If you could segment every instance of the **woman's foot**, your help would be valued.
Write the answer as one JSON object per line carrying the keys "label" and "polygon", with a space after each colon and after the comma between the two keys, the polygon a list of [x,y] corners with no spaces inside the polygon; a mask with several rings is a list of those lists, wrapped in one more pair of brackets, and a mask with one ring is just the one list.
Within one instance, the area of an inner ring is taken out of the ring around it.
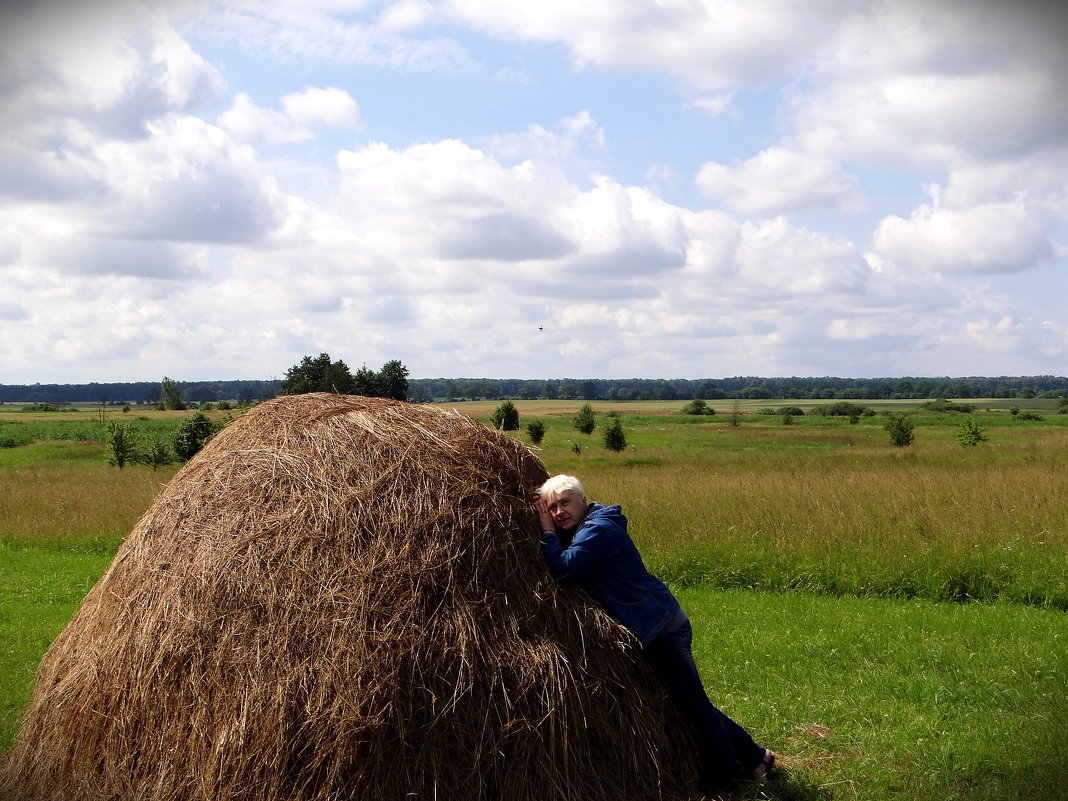
{"label": "woman's foot", "polygon": [[763,759],[751,772],[751,777],[754,781],[761,782],[765,782],[775,764],[777,756],[774,752],[769,749],[765,749]]}

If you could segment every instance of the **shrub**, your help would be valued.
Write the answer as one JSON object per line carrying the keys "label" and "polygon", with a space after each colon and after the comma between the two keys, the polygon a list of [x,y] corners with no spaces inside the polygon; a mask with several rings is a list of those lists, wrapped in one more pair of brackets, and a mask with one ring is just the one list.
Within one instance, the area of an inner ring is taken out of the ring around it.
{"label": "shrub", "polygon": [[620,420],[615,416],[604,430],[604,444],[607,449],[617,452],[624,450],[626,447],[626,438]]}
{"label": "shrub", "polygon": [[845,401],[841,401],[827,406],[816,407],[813,412],[822,416],[843,416],[853,418],[863,416],[875,416],[875,411],[869,407]]}
{"label": "shrub", "polygon": [[180,461],[189,461],[219,429],[208,417],[201,412],[197,413],[183,421],[174,435],[174,452]]}
{"label": "shrub", "polygon": [[150,443],[145,453],[140,456],[140,461],[156,470],[159,466],[170,464],[173,460],[173,456],[169,445],[163,440],[159,438],[155,438]]}
{"label": "shrub", "polygon": [[511,400],[504,400],[496,409],[491,417],[491,423],[494,428],[505,431],[515,431],[520,429],[520,420],[518,411]]}
{"label": "shrub", "polygon": [[537,419],[527,424],[527,432],[533,444],[538,446],[542,441],[545,434],[545,426],[543,422]]}
{"label": "shrub", "polygon": [[1024,411],[1016,414],[1016,419],[1020,421],[1040,421],[1044,418],[1036,412],[1032,411]]}
{"label": "shrub", "polygon": [[21,434],[4,432],[0,434],[0,448],[14,448],[29,444],[31,439]]}
{"label": "shrub", "polygon": [[957,442],[963,446],[975,446],[979,443],[987,440],[983,430],[974,419],[969,419],[961,422],[958,427]]}
{"label": "shrub", "polygon": [[805,414],[804,410],[796,406],[781,406],[776,409],[777,414],[785,416],[804,416]]}
{"label": "shrub", "polygon": [[741,404],[740,400],[736,399],[732,400],[731,410],[729,416],[729,421],[731,426],[736,427],[740,425],[742,415]]}
{"label": "shrub", "polygon": [[912,444],[914,438],[912,421],[903,413],[890,413],[883,427],[889,432],[891,444],[896,447],[906,447]]}
{"label": "shrub", "polygon": [[683,407],[682,414],[695,416],[710,415],[715,415],[715,410],[707,405],[706,401],[699,399],[694,399],[688,403]]}
{"label": "shrub", "polygon": [[964,404],[954,403],[943,398],[939,398],[922,404],[922,408],[934,412],[949,412],[972,413],[975,407],[971,404]]}
{"label": "shrub", "polygon": [[573,426],[582,433],[589,435],[593,431],[596,426],[595,418],[593,410],[590,404],[584,404],[580,409],[578,413],[573,419]]}
{"label": "shrub", "polygon": [[116,466],[121,470],[128,461],[135,461],[137,457],[137,448],[138,440],[131,424],[110,421],[108,425],[107,442],[109,450],[109,464]]}

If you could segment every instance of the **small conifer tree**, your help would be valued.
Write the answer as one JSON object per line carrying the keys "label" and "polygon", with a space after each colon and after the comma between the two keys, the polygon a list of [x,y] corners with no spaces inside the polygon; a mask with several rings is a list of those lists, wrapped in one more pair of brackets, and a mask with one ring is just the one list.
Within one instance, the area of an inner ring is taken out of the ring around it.
{"label": "small conifer tree", "polygon": [[532,443],[535,445],[540,445],[545,435],[545,426],[543,422],[537,419],[527,424],[527,431]]}
{"label": "small conifer tree", "polygon": [[604,444],[607,449],[618,452],[623,451],[626,447],[626,438],[620,421],[617,417],[613,417],[611,421],[605,429],[604,434]]}
{"label": "small conifer tree", "polygon": [[907,447],[911,445],[914,439],[913,429],[914,427],[913,422],[903,413],[893,413],[888,416],[884,426],[890,437],[891,444],[896,447]]}
{"label": "small conifer tree", "polygon": [[506,431],[512,431],[519,430],[520,426],[520,420],[518,411],[511,400],[505,400],[495,410],[491,418],[491,423],[495,429]]}
{"label": "small conifer tree", "polygon": [[590,404],[584,404],[580,409],[578,413],[573,420],[574,427],[582,433],[588,435],[595,429],[596,425],[594,413]]}

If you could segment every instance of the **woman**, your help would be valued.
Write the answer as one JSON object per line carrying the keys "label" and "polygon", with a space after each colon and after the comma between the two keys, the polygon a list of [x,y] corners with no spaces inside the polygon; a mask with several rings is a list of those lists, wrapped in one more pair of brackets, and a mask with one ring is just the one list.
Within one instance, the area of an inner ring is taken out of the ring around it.
{"label": "woman", "polygon": [[544,558],[551,574],[561,583],[573,583],[584,589],[612,616],[633,633],[641,643],[643,655],[663,684],[684,719],[693,727],[702,749],[699,782],[702,793],[722,789],[737,779],[764,781],[776,761],[775,753],[755,743],[747,731],[714,706],[707,697],[692,656],[692,629],[688,618],[667,586],[648,571],[627,531],[627,520],[619,507],[587,502],[582,484],[574,476],[558,475],[543,483],[533,503],[539,517]]}

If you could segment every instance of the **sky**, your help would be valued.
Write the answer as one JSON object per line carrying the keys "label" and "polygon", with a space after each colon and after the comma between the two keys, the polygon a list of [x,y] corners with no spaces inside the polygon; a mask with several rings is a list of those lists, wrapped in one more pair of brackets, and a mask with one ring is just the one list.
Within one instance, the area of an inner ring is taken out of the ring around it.
{"label": "sky", "polygon": [[1012,376],[1068,373],[1068,14],[1064,5],[1026,0],[658,0],[304,0],[294,3],[247,0],[0,0],[0,384],[280,378],[304,357],[327,353],[354,369],[400,359],[413,378],[714,378],[736,376]]}

